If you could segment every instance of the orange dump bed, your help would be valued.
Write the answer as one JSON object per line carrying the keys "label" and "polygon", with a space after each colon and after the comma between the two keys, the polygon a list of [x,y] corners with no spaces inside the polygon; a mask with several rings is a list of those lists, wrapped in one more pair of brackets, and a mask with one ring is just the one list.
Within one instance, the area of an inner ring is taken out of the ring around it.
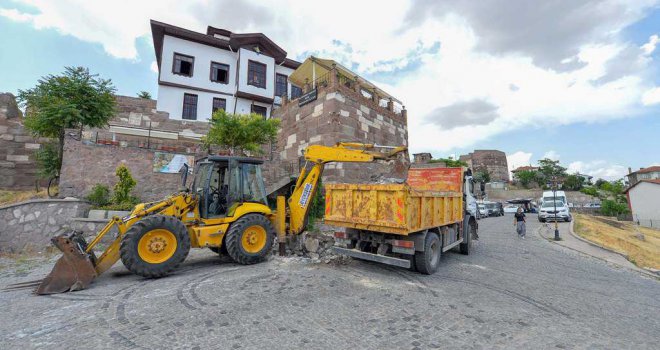
{"label": "orange dump bed", "polygon": [[421,169],[410,169],[407,182],[402,184],[325,184],[326,196],[325,222],[330,225],[403,235],[406,235],[430,228],[438,227],[463,221],[463,201],[462,190],[463,168],[423,168]]}

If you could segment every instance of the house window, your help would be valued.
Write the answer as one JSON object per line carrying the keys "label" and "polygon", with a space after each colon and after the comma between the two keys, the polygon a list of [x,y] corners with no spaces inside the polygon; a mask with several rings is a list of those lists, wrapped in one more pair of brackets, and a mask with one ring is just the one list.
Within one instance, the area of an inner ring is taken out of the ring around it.
{"label": "house window", "polygon": [[226,99],[220,98],[213,98],[212,107],[212,111],[214,114],[217,110],[221,109],[226,111]]}
{"label": "house window", "polygon": [[302,96],[302,89],[299,87],[292,84],[291,87],[291,98],[292,100]]}
{"label": "house window", "polygon": [[174,53],[173,66],[172,70],[173,74],[181,75],[191,77],[193,76],[194,61],[194,57],[176,53]]}
{"label": "house window", "polygon": [[198,96],[193,94],[184,93],[183,106],[182,119],[195,120],[197,119],[197,106]]}
{"label": "house window", "polygon": [[248,63],[248,78],[247,84],[255,86],[261,88],[266,88],[266,65],[255,61],[249,60]]}
{"label": "house window", "polygon": [[287,96],[287,90],[288,92],[287,85],[287,76],[282,74],[276,74],[275,96],[281,97],[283,96]]}
{"label": "house window", "polygon": [[267,107],[260,106],[256,105],[253,104],[251,108],[251,113],[253,113],[261,115],[265,118],[267,117]]}
{"label": "house window", "polygon": [[215,63],[217,62],[211,62],[210,76],[210,80],[213,82],[228,84],[229,78],[229,66],[225,64]]}

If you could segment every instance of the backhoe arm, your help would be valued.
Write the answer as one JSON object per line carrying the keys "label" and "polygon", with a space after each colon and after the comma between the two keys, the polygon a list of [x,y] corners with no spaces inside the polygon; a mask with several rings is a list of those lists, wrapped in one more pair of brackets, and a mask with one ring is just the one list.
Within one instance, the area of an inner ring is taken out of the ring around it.
{"label": "backhoe arm", "polygon": [[[381,146],[373,144],[351,143],[339,143],[334,146],[312,145],[308,147],[304,150],[304,154],[305,160],[314,164],[308,172],[306,165],[301,171],[292,195],[288,200],[288,204],[290,212],[288,233],[293,234],[299,234],[304,230],[309,209],[309,204],[318,189],[318,182],[323,172],[324,165],[331,162],[353,162],[366,163],[373,162],[377,160],[388,160],[395,159],[398,154],[407,150],[404,146],[397,147]],[[278,214],[282,215],[285,210],[278,205]],[[283,220],[281,215],[279,220]]]}

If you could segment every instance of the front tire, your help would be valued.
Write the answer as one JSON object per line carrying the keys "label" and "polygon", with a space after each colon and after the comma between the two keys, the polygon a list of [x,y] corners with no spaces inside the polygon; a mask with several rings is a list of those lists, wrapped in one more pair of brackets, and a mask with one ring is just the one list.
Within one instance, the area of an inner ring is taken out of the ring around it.
{"label": "front tire", "polygon": [[148,278],[157,278],[165,276],[178,267],[186,258],[190,249],[190,238],[186,226],[175,217],[163,215],[153,215],[145,218],[132,225],[122,239],[120,249],[120,255],[122,262],[127,269],[133,273]]}
{"label": "front tire", "polygon": [[423,274],[430,275],[436,272],[439,266],[442,249],[442,244],[437,234],[433,232],[428,232],[425,238],[424,251],[422,252],[415,252],[415,266],[418,271]]}
{"label": "front tire", "polygon": [[271,250],[273,244],[275,233],[274,229],[270,221],[265,216],[258,214],[249,214],[242,217],[232,224],[229,229],[225,238],[225,243],[228,254],[237,263],[245,265],[254,264],[263,261]]}

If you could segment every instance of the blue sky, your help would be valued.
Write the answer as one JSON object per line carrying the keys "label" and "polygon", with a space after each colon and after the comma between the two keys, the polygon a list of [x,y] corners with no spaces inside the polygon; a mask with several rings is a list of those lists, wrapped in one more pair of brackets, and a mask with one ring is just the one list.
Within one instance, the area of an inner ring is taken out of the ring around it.
{"label": "blue sky", "polygon": [[[136,6],[129,15],[111,2],[82,2],[76,7],[57,1],[0,1],[0,91],[13,92],[34,86],[40,76],[62,72],[64,66],[85,66],[102,77],[112,79],[119,94],[133,96],[144,89],[157,97],[157,74],[150,68],[155,58],[148,26],[150,17],[202,32],[207,24],[239,31],[264,32],[290,52],[288,56],[302,60],[309,54],[336,59],[398,96],[406,103],[410,118],[410,144],[412,152],[429,151],[436,156],[458,155],[477,149],[499,149],[510,155],[513,164],[533,163],[546,155],[557,157],[571,169],[611,178],[623,175],[627,167],[637,168],[660,163],[660,100],[656,102],[651,93],[660,86],[660,42],[647,54],[653,35],[660,35],[660,5],[657,1],[629,7],[622,16],[591,15],[588,8],[579,22],[564,21],[568,12],[580,19],[579,8],[545,8],[549,24],[491,22],[487,5],[478,4],[442,6],[422,0],[398,0],[365,24],[349,17],[345,20],[355,28],[324,25],[313,1],[290,7],[292,14],[268,12],[269,5],[250,1],[233,2],[234,13],[220,10],[221,5],[192,4],[175,15],[168,8],[172,6]],[[261,9],[260,20],[245,21],[245,14],[254,8]],[[352,4],[359,14],[373,8],[373,4]],[[470,104],[485,106],[487,114],[479,115]],[[529,29],[529,35],[519,35],[521,25]],[[443,114],[446,110],[459,111],[456,115]],[[604,0],[600,6],[610,6],[611,1]],[[510,1],[498,7],[515,6]],[[575,63],[577,68],[570,68],[566,62]],[[517,21],[516,9],[510,15]],[[543,40],[553,43],[545,48]],[[565,34],[554,25],[567,29]]]}

